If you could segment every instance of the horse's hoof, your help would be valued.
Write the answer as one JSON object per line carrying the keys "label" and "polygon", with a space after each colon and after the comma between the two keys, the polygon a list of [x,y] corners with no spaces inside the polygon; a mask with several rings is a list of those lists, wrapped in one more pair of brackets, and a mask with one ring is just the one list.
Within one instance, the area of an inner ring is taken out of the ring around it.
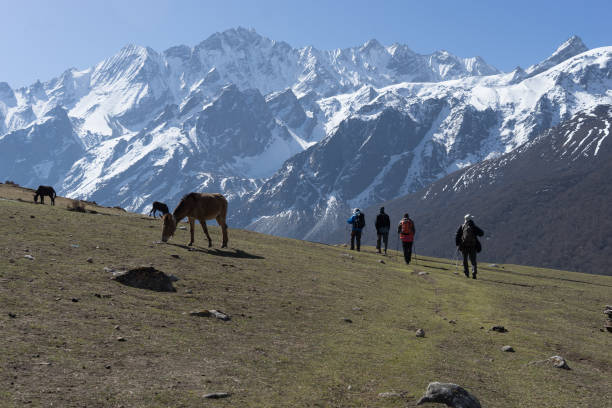
{"label": "horse's hoof", "polygon": [[227,244],[224,244],[220,247],[223,248],[227,248]]}
{"label": "horse's hoof", "polygon": [[192,246],[193,244],[193,242],[191,242],[186,245],[188,246]]}
{"label": "horse's hoof", "polygon": [[211,248],[213,246],[212,243],[209,243],[208,247]]}

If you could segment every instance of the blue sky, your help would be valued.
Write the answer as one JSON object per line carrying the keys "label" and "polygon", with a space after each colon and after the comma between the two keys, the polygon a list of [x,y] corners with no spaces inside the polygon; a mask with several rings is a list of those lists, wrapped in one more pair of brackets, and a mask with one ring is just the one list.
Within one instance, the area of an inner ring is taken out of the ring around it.
{"label": "blue sky", "polygon": [[44,81],[60,74],[69,67],[86,68],[115,53],[128,43],[150,46],[159,51],[178,44],[194,45],[215,32],[238,26],[251,28],[272,39],[285,41],[295,47],[310,45],[323,49],[342,48],[361,44],[374,37],[386,45],[398,42],[406,44],[416,52],[429,53],[442,48],[463,57],[480,55],[489,63],[507,72],[518,65],[524,68],[547,57],[565,40],[574,34],[579,35],[590,48],[612,45],[612,0],[520,0],[504,1],[466,0],[376,1],[314,0],[308,1],[254,0],[250,1],[218,0],[167,0],[78,0],[0,0],[3,17],[0,26],[0,79],[15,87],[31,84],[37,79]]}

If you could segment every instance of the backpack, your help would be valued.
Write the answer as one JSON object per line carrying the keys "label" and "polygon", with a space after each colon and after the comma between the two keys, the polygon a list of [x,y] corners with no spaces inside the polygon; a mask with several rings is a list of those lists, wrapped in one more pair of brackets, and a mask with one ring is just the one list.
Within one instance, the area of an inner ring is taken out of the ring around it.
{"label": "backpack", "polygon": [[476,247],[477,241],[476,234],[473,223],[467,223],[463,225],[462,238],[462,245],[465,247],[471,248]]}
{"label": "backpack", "polygon": [[365,226],[365,218],[364,214],[360,212],[361,213],[358,213],[354,221],[354,228],[359,229],[363,229]]}
{"label": "backpack", "polygon": [[406,220],[402,220],[401,234],[404,235],[410,236],[414,234],[414,230],[412,221],[409,219],[404,219]]}

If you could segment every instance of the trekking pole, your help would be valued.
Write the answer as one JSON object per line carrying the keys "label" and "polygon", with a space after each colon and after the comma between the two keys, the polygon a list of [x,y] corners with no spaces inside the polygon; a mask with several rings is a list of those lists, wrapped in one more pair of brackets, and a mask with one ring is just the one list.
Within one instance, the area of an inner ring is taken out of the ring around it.
{"label": "trekking pole", "polygon": [[413,246],[412,247],[415,259],[415,264],[418,265],[418,261],[416,249],[416,241],[414,238],[413,242]]}
{"label": "trekking pole", "polygon": [[455,270],[455,274],[458,274],[458,259],[459,249],[457,246],[455,253],[455,265],[456,269]]}

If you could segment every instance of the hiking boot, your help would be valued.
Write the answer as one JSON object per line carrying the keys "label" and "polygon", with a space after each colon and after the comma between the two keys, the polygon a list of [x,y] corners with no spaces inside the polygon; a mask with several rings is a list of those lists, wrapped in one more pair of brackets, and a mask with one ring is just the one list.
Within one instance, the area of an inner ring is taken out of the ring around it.
{"label": "hiking boot", "polygon": [[468,278],[471,276],[469,276],[469,272],[464,272],[464,273],[467,279]]}
{"label": "hiking boot", "polygon": [[472,274],[472,279],[477,279],[476,274]]}

